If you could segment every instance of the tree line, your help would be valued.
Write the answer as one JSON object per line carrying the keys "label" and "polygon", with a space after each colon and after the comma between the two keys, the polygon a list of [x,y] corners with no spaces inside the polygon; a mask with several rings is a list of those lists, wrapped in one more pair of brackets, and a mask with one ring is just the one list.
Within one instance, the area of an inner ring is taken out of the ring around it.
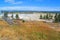
{"label": "tree line", "polygon": [[[40,19],[49,19],[47,20],[52,19],[53,19],[53,15],[47,13],[47,14],[43,16],[41,15],[40,14]],[[60,13],[58,14],[59,13],[55,13],[54,20],[53,22],[60,22]]]}
{"label": "tree line", "polygon": [[47,14],[43,16],[41,15],[40,14],[40,19],[52,19],[53,15],[47,13]]}
{"label": "tree line", "polygon": [[[8,15],[8,12],[5,12],[4,14],[4,18],[5,16],[7,19]],[[19,19],[19,15],[17,13],[15,17],[17,19]],[[12,14],[11,18],[14,19],[13,14]]]}
{"label": "tree line", "polygon": [[[47,20],[53,19],[53,15],[52,15],[49,13],[47,13],[47,14],[43,16],[41,15],[40,14],[40,19],[49,19]],[[60,22],[60,13],[58,14],[59,13],[55,13],[54,20],[54,22]],[[5,12],[4,15],[4,17],[8,17],[8,12]],[[15,17],[17,19],[19,19],[19,15],[17,13]],[[12,13],[12,16],[11,16],[13,20],[14,18]]]}
{"label": "tree line", "polygon": [[58,14],[56,13],[54,18],[55,18],[54,22],[60,22],[60,14]]}

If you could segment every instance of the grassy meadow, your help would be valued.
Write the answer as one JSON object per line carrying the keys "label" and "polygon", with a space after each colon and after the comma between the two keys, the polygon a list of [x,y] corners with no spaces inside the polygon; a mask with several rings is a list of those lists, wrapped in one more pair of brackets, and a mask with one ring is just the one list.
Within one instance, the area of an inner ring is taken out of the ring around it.
{"label": "grassy meadow", "polygon": [[2,20],[0,20],[0,40],[60,40],[60,31],[57,30],[57,28],[53,28],[49,26],[51,25],[48,25],[48,23],[36,21],[31,21],[27,22],[29,21],[23,22],[19,20],[14,20],[14,23],[16,24],[9,25],[6,21]]}

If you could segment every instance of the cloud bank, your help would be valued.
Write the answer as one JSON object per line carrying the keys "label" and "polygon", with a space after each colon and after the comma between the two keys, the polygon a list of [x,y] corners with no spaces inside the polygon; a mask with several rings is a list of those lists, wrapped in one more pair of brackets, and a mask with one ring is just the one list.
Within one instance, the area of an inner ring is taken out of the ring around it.
{"label": "cloud bank", "polygon": [[6,7],[8,6],[4,7],[0,7],[0,10],[20,10],[31,11],[60,11],[60,7],[40,7],[28,6],[12,6]]}
{"label": "cloud bank", "polygon": [[12,4],[22,4],[24,2],[22,1],[17,2],[14,0],[4,0],[4,2]]}

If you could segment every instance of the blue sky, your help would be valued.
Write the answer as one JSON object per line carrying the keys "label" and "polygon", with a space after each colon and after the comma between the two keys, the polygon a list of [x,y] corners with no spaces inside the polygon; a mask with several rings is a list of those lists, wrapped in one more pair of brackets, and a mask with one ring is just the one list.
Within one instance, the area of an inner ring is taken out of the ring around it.
{"label": "blue sky", "polygon": [[38,11],[60,11],[60,0],[0,0],[0,10],[25,10]]}

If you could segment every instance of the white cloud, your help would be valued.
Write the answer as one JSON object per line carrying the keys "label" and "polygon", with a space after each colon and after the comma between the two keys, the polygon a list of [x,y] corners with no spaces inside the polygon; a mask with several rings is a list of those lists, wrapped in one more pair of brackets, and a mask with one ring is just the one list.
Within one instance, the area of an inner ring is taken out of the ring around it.
{"label": "white cloud", "polygon": [[17,2],[14,0],[5,0],[5,2],[13,4],[22,4],[24,2],[21,1]]}
{"label": "white cloud", "polygon": [[12,7],[0,7],[0,10],[23,10],[27,11],[25,10],[36,11],[60,11],[60,7],[54,7],[56,8],[52,7],[39,7],[27,6],[12,6],[14,7],[10,6]]}
{"label": "white cloud", "polygon": [[[15,4],[22,4],[23,2],[24,1],[20,1],[16,2],[15,0],[5,0],[6,3]],[[28,1],[40,1],[38,2],[43,1],[45,0],[43,0],[25,0]]]}
{"label": "white cloud", "polygon": [[16,0],[5,0],[5,2],[14,2]]}

